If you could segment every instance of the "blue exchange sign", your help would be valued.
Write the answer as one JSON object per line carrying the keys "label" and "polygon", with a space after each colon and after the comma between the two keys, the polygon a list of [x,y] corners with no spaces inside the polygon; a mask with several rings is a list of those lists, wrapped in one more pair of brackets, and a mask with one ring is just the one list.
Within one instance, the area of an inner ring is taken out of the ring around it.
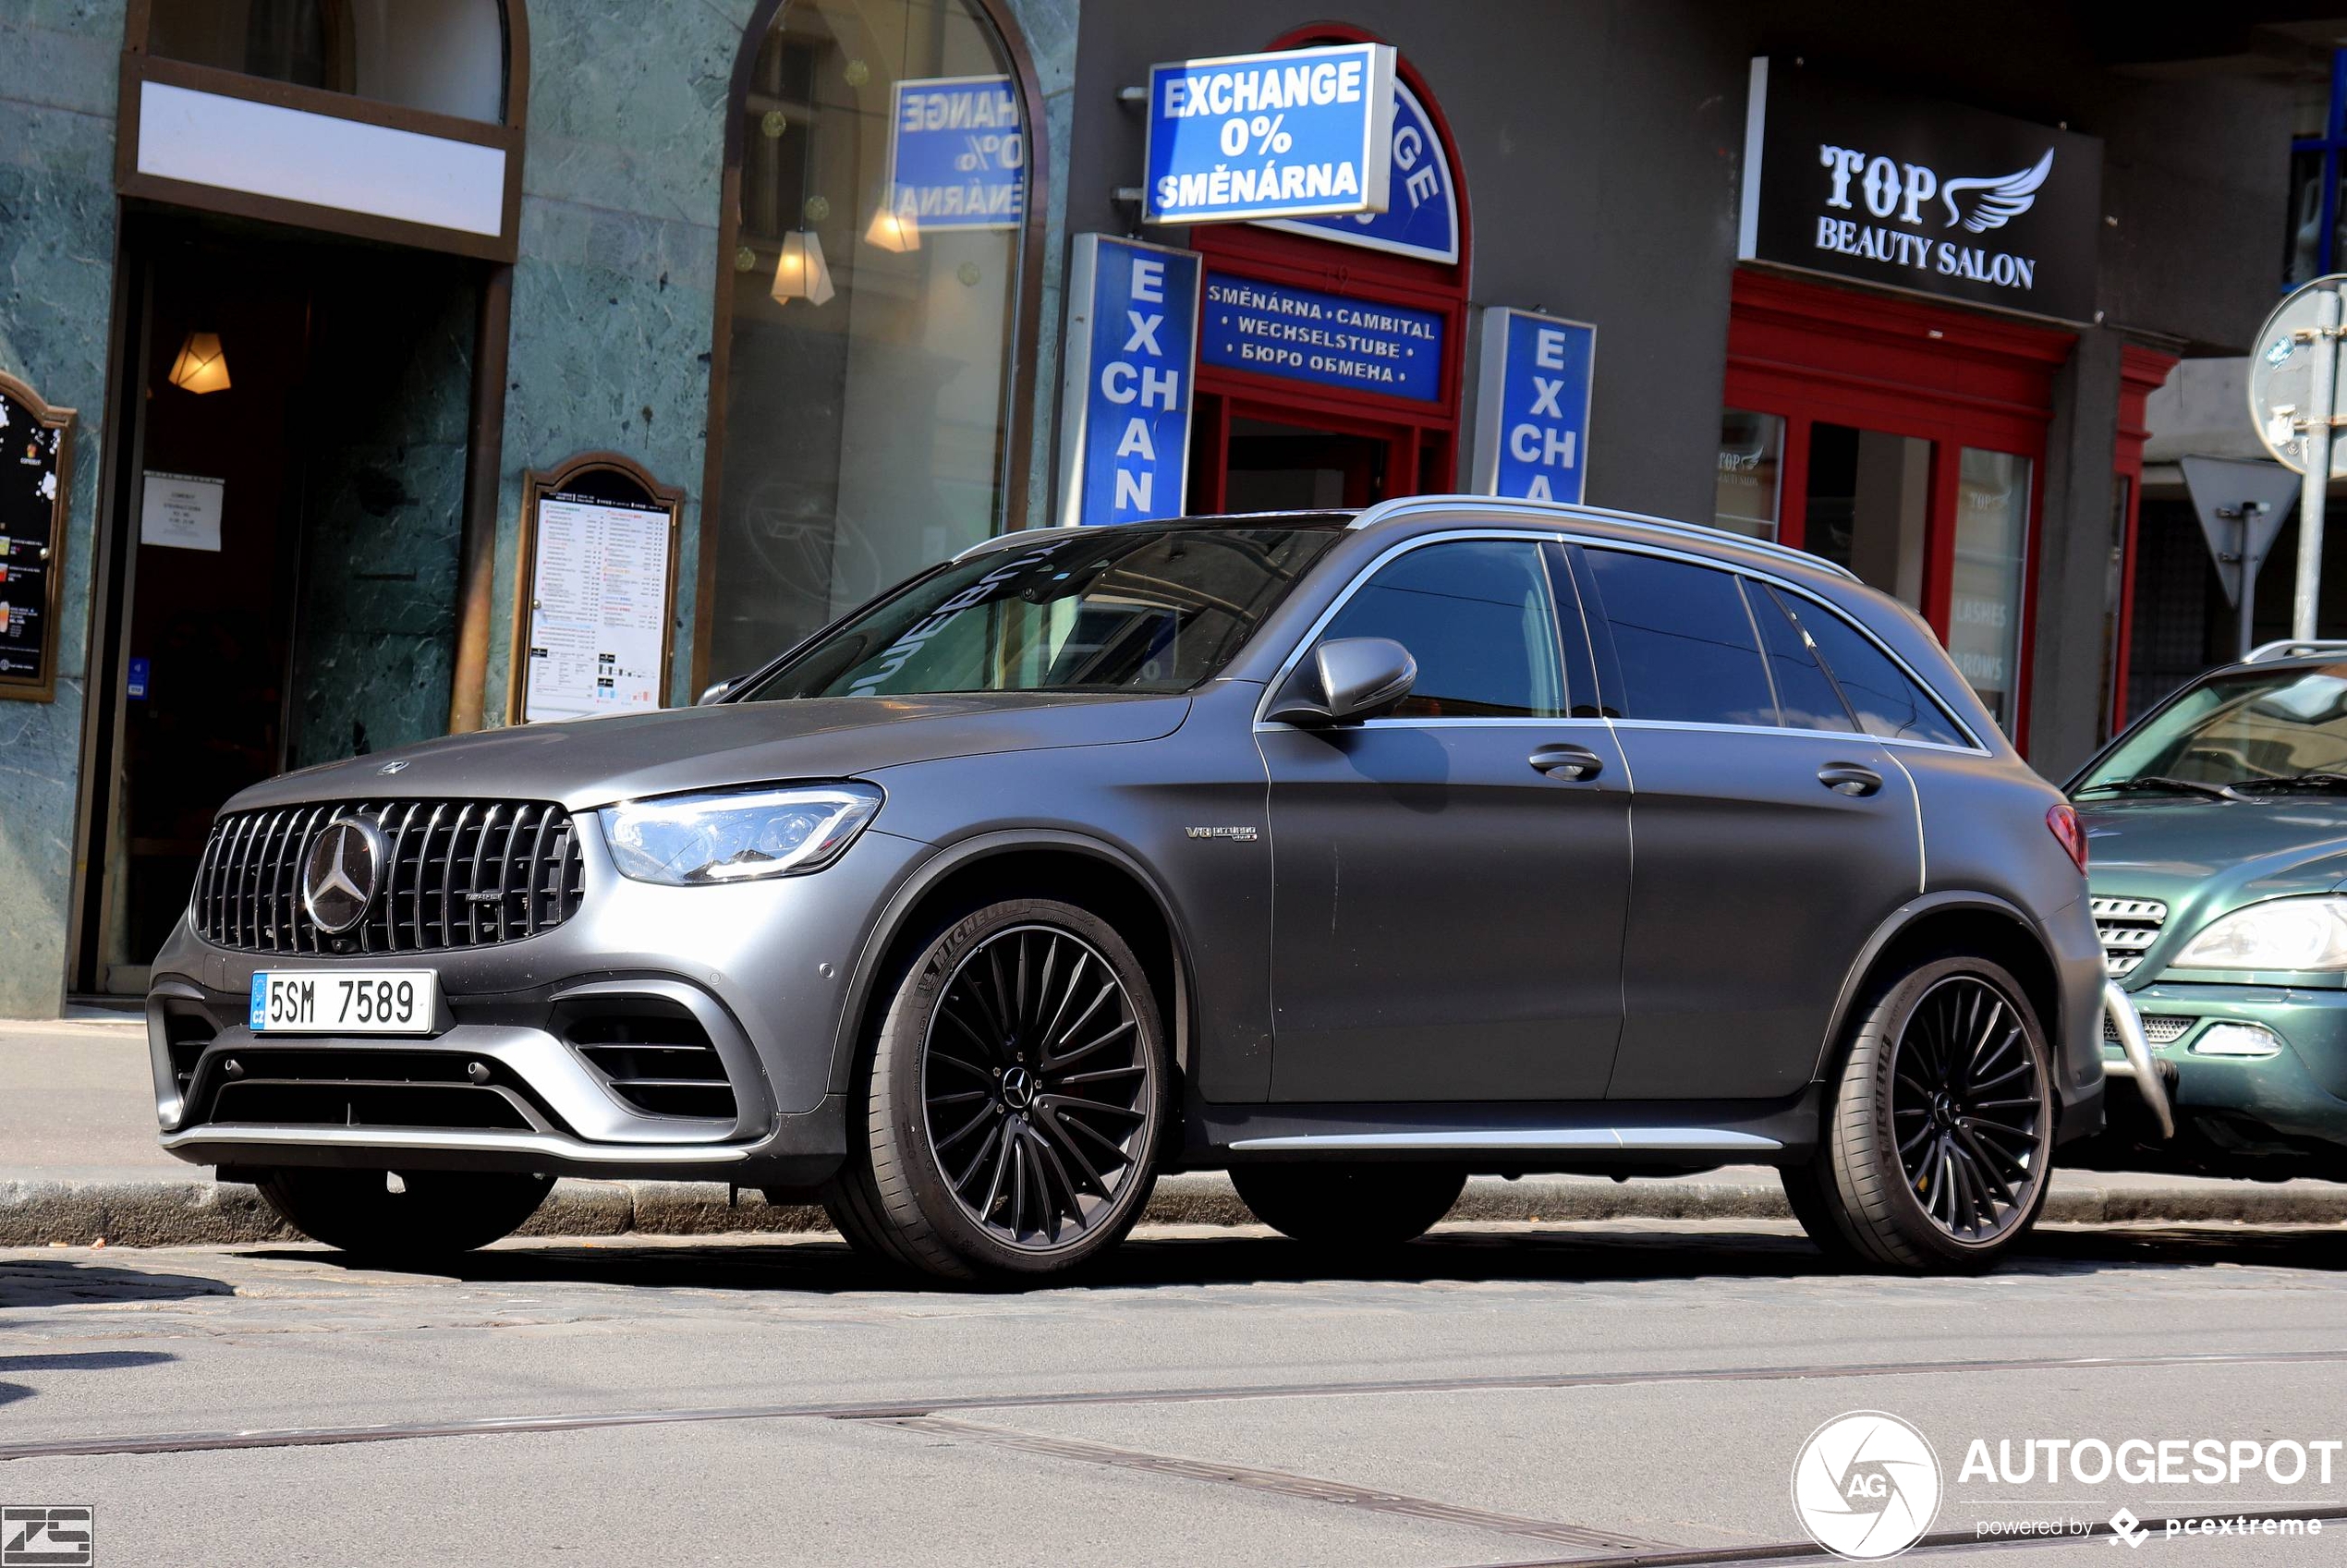
{"label": "blue exchange sign", "polygon": [[1435,312],[1213,273],[1208,276],[1206,315],[1199,344],[1200,363],[1428,402],[1441,400],[1444,319]]}
{"label": "blue exchange sign", "polygon": [[1520,310],[1490,306],[1483,313],[1482,366],[1476,410],[1477,438],[1472,488],[1478,492],[1510,497],[1577,503],[1584,498],[1587,438],[1593,370],[1595,327]]}
{"label": "blue exchange sign", "polygon": [[1024,212],[1025,143],[1016,94],[1007,76],[904,79],[895,84],[889,159],[888,199],[893,211],[925,229],[1012,228],[1018,225]]}
{"label": "blue exchange sign", "polygon": [[1350,44],[1161,64],[1151,68],[1143,205],[1144,222],[1171,225],[1383,212],[1388,206],[1394,110],[1392,46]]}
{"label": "blue exchange sign", "polygon": [[1095,233],[1077,236],[1071,264],[1064,373],[1062,523],[1108,524],[1181,516],[1185,510],[1202,264],[1197,253]]}
{"label": "blue exchange sign", "polygon": [[1406,83],[1397,80],[1392,137],[1391,201],[1387,211],[1293,220],[1260,220],[1262,226],[1306,235],[1316,238],[1449,264],[1459,261],[1457,201],[1447,153],[1432,118]]}

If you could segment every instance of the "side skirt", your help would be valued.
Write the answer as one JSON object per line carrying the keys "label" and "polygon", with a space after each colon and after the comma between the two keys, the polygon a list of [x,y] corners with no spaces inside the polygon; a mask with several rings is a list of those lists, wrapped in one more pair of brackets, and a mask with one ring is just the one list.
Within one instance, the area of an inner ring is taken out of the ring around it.
{"label": "side skirt", "polygon": [[1212,1168],[1246,1161],[1309,1159],[1425,1160],[1491,1173],[1703,1170],[1728,1163],[1797,1164],[1810,1157],[1818,1136],[1821,1087],[1814,1085],[1793,1096],[1774,1100],[1334,1103],[1236,1105],[1193,1101],[1186,1111],[1182,1168]]}

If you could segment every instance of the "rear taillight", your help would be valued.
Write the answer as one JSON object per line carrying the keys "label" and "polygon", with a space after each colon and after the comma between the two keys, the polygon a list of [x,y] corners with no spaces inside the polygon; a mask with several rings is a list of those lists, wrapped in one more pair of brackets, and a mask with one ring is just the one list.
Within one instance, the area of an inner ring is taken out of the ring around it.
{"label": "rear taillight", "polygon": [[2067,802],[2054,804],[2048,811],[2046,820],[2049,828],[2083,875],[2086,872],[2088,864],[2088,845],[2086,833],[2073,808]]}

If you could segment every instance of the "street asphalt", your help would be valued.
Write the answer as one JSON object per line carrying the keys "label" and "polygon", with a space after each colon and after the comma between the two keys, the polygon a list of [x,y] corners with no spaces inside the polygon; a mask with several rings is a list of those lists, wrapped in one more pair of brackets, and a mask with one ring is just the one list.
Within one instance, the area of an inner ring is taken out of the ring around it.
{"label": "street asphalt", "polygon": [[[2254,1471],[2238,1485],[2012,1484],[1958,1474],[1973,1439],[2319,1440],[2347,1438],[2347,1234],[2333,1228],[2049,1227],[2017,1261],[1981,1280],[1836,1276],[1782,1222],[1452,1223],[1404,1250],[1331,1264],[1257,1227],[1149,1226],[1093,1281],[1021,1295],[935,1291],[873,1270],[829,1236],[502,1243],[451,1276],[358,1270],[305,1244],[176,1249],[47,1247],[0,1252],[0,1505],[91,1504],[100,1563],[837,1563],[1422,1564],[1780,1561],[1805,1539],[1790,1490],[1804,1439],[1841,1413],[1879,1409],[1915,1424],[1936,1451],[1945,1485],[1931,1537],[1965,1563],[2113,1565],[2110,1538],[1971,1546],[1985,1521],[2065,1520],[2099,1529],[2122,1503],[2154,1525],[2143,1562],[2230,1565],[2347,1562],[2347,1467],[2285,1485]],[[2326,1515],[2329,1536],[2159,1538],[2166,1516]]]}
{"label": "street asphalt", "polygon": [[[0,1027],[0,1223],[31,1245],[0,1250],[0,1507],[91,1504],[101,1563],[1393,1563],[1779,1562],[1807,1548],[1790,1488],[1803,1440],[1833,1416],[1879,1409],[1915,1424],[1937,1452],[1945,1489],[1925,1551],[1986,1563],[2112,1563],[2107,1522],[2122,1504],[2154,1527],[2140,1550],[2179,1564],[2347,1563],[2347,1449],[2330,1476],[2159,1485],[1985,1479],[1965,1465],[1973,1439],[2317,1443],[2347,1437],[2347,1192],[2065,1174],[2053,1211],[2102,1222],[2044,1226],[2017,1260],[1982,1280],[1840,1276],[1782,1220],[1769,1173],[1728,1170],[1689,1182],[1478,1182],[1446,1225],[1406,1249],[1330,1260],[1255,1226],[1219,1177],[1170,1181],[1149,1223],[1092,1279],[1021,1295],[935,1289],[870,1267],[802,1213],[726,1204],[724,1188],[567,1184],[555,1219],[605,1236],[516,1239],[441,1275],[366,1270],[270,1229],[246,1188],[215,1188],[154,1147],[142,1040],[135,1026],[92,1020]],[[185,1212],[246,1227],[230,1246],[123,1246],[183,1239]],[[2024,1545],[1980,1532],[2055,1519],[2103,1534]],[[2232,1534],[2163,1539],[2167,1517],[2231,1515]],[[2292,1222],[2163,1223],[2171,1212]],[[660,1234],[796,1224],[798,1234]]]}

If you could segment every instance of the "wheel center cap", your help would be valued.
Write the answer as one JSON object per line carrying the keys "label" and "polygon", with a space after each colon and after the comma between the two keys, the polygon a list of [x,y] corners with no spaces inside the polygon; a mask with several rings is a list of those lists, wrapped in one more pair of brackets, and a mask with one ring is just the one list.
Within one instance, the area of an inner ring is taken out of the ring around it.
{"label": "wheel center cap", "polygon": [[1003,1073],[1001,1083],[1001,1093],[1004,1103],[1014,1109],[1024,1109],[1031,1103],[1035,1096],[1037,1085],[1033,1075],[1025,1066],[1013,1066]]}

